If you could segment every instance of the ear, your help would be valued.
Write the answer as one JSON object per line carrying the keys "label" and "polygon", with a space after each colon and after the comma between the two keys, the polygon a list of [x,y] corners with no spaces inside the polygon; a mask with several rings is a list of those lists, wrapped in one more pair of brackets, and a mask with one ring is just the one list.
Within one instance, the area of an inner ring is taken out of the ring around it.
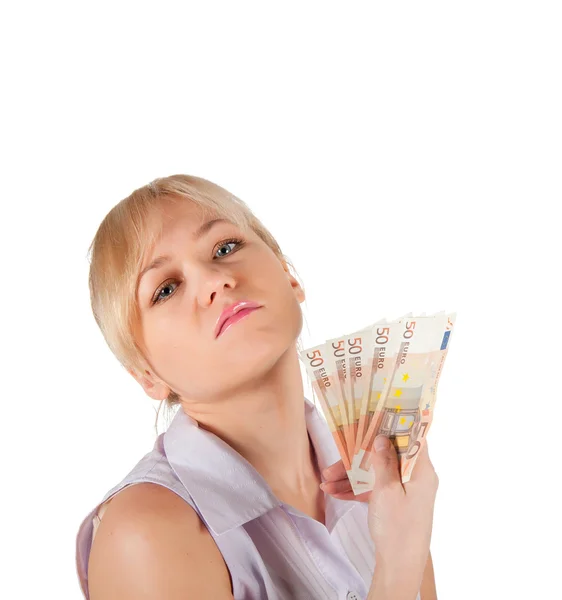
{"label": "ear", "polygon": [[133,377],[143,388],[146,394],[154,400],[163,400],[167,398],[171,390],[168,386],[153,377],[149,371],[145,370],[143,375],[138,375],[133,369],[129,368],[128,371]]}
{"label": "ear", "polygon": [[287,263],[283,260],[282,262],[283,267],[288,276],[288,278],[299,303],[302,303],[305,299],[305,293],[303,289],[299,283],[291,274],[288,267]]}

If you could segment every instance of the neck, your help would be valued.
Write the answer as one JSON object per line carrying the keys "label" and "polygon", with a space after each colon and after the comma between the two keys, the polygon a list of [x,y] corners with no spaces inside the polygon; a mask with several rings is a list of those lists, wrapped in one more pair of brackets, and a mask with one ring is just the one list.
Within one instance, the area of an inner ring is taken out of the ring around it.
{"label": "neck", "polygon": [[270,370],[253,380],[252,387],[231,391],[223,397],[202,402],[182,401],[182,407],[188,415],[198,421],[199,426],[215,434],[227,443],[250,463],[262,476],[280,499],[295,497],[312,498],[318,494],[318,484],[321,480],[313,447],[306,426],[304,396],[302,378],[295,348],[291,347]]}

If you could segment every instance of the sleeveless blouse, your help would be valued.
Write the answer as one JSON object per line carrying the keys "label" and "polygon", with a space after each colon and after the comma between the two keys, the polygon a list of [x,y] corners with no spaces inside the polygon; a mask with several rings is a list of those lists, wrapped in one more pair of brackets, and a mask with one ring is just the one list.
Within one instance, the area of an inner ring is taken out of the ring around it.
{"label": "sleeveless blouse", "polygon": [[[180,406],[167,430],[156,438],[153,449],[144,456],[120,482],[110,489],[81,522],[76,538],[76,569],[83,596],[88,600],[88,561],[94,535],[108,501],[123,489],[134,484],[148,482],[164,486],[178,495],[195,510],[215,541],[231,575],[234,600],[365,600],[372,581],[375,564],[375,548],[367,526],[368,503],[342,500],[325,494],[325,525],[277,498],[265,480],[249,462],[219,437],[200,427],[197,421],[187,415]],[[320,471],[341,459],[326,420],[305,396],[303,405],[308,433],[314,448]]]}

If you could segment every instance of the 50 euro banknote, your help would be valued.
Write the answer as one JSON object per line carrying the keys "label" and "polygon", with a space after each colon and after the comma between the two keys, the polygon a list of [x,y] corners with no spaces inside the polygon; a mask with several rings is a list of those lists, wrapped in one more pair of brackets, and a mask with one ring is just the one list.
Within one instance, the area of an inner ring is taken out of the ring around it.
{"label": "50 euro banknote", "polygon": [[402,482],[408,482],[432,422],[437,386],[443,367],[457,313],[442,313],[414,316],[410,313],[392,321],[381,320],[361,330],[328,340],[323,344],[304,350],[300,354],[333,436],[355,495],[372,490],[374,485],[374,471],[372,465],[372,445],[376,436],[381,433],[389,437],[398,453]]}

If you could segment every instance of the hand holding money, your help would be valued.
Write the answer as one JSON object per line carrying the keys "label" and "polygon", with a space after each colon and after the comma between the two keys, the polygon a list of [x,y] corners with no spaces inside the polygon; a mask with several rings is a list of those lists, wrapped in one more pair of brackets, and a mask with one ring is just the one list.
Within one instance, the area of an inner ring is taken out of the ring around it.
{"label": "hand holding money", "polygon": [[[374,580],[374,585],[381,583],[387,592],[385,597],[398,598],[415,598],[420,588],[429,554],[435,500],[439,481],[428,455],[427,443],[419,452],[417,468],[407,483],[402,484],[401,480],[398,457],[395,447],[385,436],[379,435],[376,439],[374,445],[373,465],[375,474],[375,484],[369,503],[368,523],[371,536],[375,545],[376,571],[378,576]],[[372,597],[378,596],[373,592]]]}
{"label": "hand holding money", "polygon": [[[432,422],[437,386],[443,367],[457,314],[443,312],[434,315],[406,316],[387,323],[384,319],[362,330],[331,339],[325,343],[302,351],[299,356],[305,367],[341,457],[341,461],[355,500],[374,487],[374,472],[372,464],[372,446],[377,435],[382,434],[389,438],[397,453],[402,483],[408,482]],[[349,493],[341,478],[338,490],[333,485],[331,493]]]}

